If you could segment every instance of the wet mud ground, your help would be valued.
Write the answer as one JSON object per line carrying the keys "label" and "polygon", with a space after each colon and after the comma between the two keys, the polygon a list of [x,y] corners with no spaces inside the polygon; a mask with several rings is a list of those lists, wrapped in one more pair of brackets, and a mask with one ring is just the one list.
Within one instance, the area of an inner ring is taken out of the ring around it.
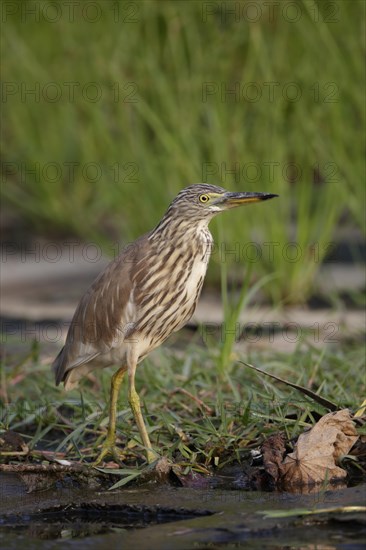
{"label": "wet mud ground", "polygon": [[[309,494],[299,494],[203,488],[196,489],[149,483],[145,485],[115,490],[79,489],[64,487],[30,493],[16,474],[0,473],[0,547],[8,549],[18,549],[26,543],[27,549],[40,548],[153,548],[165,549],[214,548],[269,548],[336,549],[353,550],[365,548],[366,534],[366,519],[365,508],[366,484],[344,489],[315,490]],[[292,511],[294,515],[282,517],[271,517],[272,511]],[[319,510],[318,514],[302,515],[304,511]],[[348,513],[340,511],[348,506]]]}

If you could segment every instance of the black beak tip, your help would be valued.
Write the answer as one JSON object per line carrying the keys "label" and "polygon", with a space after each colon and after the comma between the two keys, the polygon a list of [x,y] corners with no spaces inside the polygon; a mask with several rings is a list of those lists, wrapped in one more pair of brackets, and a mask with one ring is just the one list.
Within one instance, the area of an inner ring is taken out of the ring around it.
{"label": "black beak tip", "polygon": [[269,194],[262,194],[264,195],[260,198],[263,200],[266,200],[274,198],[280,196],[276,194],[271,194],[267,193]]}

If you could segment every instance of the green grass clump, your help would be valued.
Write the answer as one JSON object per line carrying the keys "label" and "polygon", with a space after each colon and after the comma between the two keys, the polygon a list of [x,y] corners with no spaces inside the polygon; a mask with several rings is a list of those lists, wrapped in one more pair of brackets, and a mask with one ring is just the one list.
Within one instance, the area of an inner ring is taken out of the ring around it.
{"label": "green grass clump", "polygon": [[[63,3],[58,11],[46,2],[18,1],[15,15],[8,15],[2,34],[4,97],[2,144],[3,176],[3,199],[22,217],[27,227],[49,236],[74,236],[99,242],[112,254],[117,239],[126,243],[156,225],[171,198],[188,183],[206,181],[235,189],[276,192],[281,199],[222,216],[225,229],[209,275],[217,280],[218,264],[225,261],[239,265],[252,262],[258,275],[278,274],[265,291],[272,300],[303,301],[309,296],[314,275],[326,255],[337,224],[363,227],[364,170],[362,133],[364,122],[362,35],[364,8],[363,1],[322,3],[299,0],[297,14],[277,3],[257,3],[259,14],[253,13],[253,2],[234,2],[239,14],[235,18],[224,11],[231,3],[183,2],[150,0],[139,2],[97,2],[98,17],[83,11],[83,3],[76,4],[72,18]],[[218,6],[214,14],[206,11],[211,5]],[[34,8],[40,17],[28,15]]]}
{"label": "green grass clump", "polygon": [[[327,413],[325,409],[300,393],[268,378],[255,373],[236,362],[225,380],[218,376],[219,349],[205,350],[191,343],[183,355],[169,347],[156,352],[138,368],[136,381],[152,443],[158,452],[179,464],[202,471],[214,465],[219,468],[246,458],[250,450],[258,447],[266,436],[281,431],[290,439],[315,423],[317,416]],[[57,457],[91,462],[106,434],[111,369],[105,369],[83,381],[80,389],[67,393],[55,387],[49,364],[31,357],[17,369],[5,363],[1,368],[2,391],[1,430],[11,429],[22,435],[29,446],[33,458]],[[244,359],[265,370],[295,383],[309,387],[340,407],[348,407],[355,411],[361,402],[365,389],[363,366],[364,352],[358,345],[342,350],[319,350],[309,344],[289,354],[275,353],[253,353]],[[144,453],[127,399],[127,389],[124,385],[119,399],[118,430],[119,444],[126,452],[126,466],[139,469],[144,459]]]}

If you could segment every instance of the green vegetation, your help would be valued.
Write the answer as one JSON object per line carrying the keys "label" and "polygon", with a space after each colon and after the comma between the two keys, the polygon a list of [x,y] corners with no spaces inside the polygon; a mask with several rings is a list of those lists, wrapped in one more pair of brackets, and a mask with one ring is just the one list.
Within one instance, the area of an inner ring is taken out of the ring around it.
{"label": "green vegetation", "polygon": [[276,192],[280,200],[223,215],[222,244],[214,255],[209,276],[217,282],[220,263],[237,264],[253,263],[256,277],[274,274],[273,280],[262,289],[274,301],[300,302],[309,296],[314,275],[326,255],[338,224],[362,228],[364,187],[363,132],[365,115],[363,85],[364,80],[362,48],[364,5],[362,1],[328,3],[303,0],[293,3],[234,2],[237,16],[227,14],[228,2],[183,2],[177,1],[97,2],[95,11],[85,11],[81,2],[70,12],[62,2],[59,10],[47,2],[30,1],[13,3],[16,13],[7,15],[2,35],[4,95],[2,145],[4,203],[22,217],[27,228],[49,237],[76,236],[102,244],[108,253],[113,247],[112,241],[128,242],[155,225],[175,192],[191,182],[209,181],[233,189]]}
{"label": "green vegetation", "polygon": [[[188,468],[203,472],[210,466],[222,467],[246,458],[250,449],[257,448],[265,436],[282,430],[290,440],[315,422],[317,414],[326,414],[326,410],[298,392],[246,368],[237,360],[224,382],[217,377],[217,369],[220,360],[218,348],[204,348],[192,342],[182,354],[178,352],[173,338],[172,347],[158,349],[137,371],[137,383],[152,441],[161,454]],[[80,389],[65,394],[55,387],[48,363],[41,364],[36,352],[24,362],[16,367],[5,362],[0,370],[3,392],[3,407],[0,423],[2,429],[12,429],[23,436],[34,458],[46,458],[59,452],[58,458],[93,460],[106,432],[111,369],[106,369],[84,380]],[[355,411],[365,390],[363,366],[364,357],[363,350],[354,344],[345,346],[343,351],[314,348],[309,338],[290,354],[254,352],[245,355],[245,360],[293,382],[306,385],[341,407],[348,407]],[[127,399],[127,389],[125,384],[120,394],[118,423],[119,445],[126,450],[126,466],[140,468],[144,460],[144,453]]]}

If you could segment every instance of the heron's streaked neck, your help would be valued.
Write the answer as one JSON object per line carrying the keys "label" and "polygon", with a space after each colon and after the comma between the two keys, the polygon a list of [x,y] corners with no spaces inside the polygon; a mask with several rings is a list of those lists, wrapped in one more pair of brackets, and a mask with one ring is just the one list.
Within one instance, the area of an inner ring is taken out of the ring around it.
{"label": "heron's streaked neck", "polygon": [[165,240],[174,238],[176,240],[182,238],[186,240],[191,239],[199,239],[208,238],[212,241],[212,238],[208,228],[208,224],[211,220],[207,217],[197,220],[181,216],[176,216],[174,211],[168,210],[162,219],[152,232],[150,233],[149,240],[156,240],[161,239]]}

